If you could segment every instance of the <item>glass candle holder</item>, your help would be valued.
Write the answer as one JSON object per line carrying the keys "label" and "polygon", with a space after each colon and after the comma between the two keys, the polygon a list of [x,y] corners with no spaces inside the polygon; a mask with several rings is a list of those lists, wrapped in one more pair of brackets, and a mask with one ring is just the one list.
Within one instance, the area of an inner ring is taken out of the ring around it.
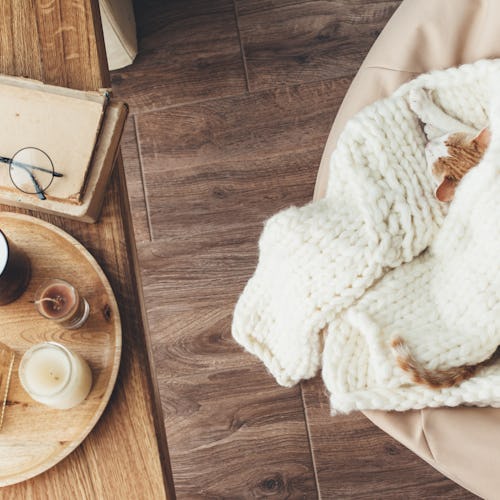
{"label": "glass candle holder", "polygon": [[32,399],[50,407],[58,409],[69,409],[79,404],[86,398],[90,391],[92,383],[92,374],[88,365],[81,356],[73,352],[61,344],[54,342],[45,342],[31,347],[22,357],[19,368],[19,375],[22,386]]}
{"label": "glass candle holder", "polygon": [[0,231],[0,305],[5,305],[17,299],[26,289],[30,280],[31,272],[30,262],[26,254]]}
{"label": "glass candle holder", "polygon": [[46,318],[56,322],[66,329],[78,329],[87,321],[90,311],[89,303],[82,297],[74,286],[64,280],[58,279],[51,279],[42,283],[35,294],[35,305],[39,313]]}

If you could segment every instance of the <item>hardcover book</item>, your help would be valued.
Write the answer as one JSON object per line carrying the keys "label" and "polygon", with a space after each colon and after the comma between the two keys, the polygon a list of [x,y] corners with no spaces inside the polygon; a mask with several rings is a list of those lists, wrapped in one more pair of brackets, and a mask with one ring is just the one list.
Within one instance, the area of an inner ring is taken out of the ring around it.
{"label": "hardcover book", "polygon": [[47,85],[37,81],[21,78],[0,76],[0,125],[3,133],[0,139],[0,203],[49,212],[91,222],[96,222],[102,204],[105,188],[115,160],[128,109],[124,103],[111,101],[107,91],[82,91]]}

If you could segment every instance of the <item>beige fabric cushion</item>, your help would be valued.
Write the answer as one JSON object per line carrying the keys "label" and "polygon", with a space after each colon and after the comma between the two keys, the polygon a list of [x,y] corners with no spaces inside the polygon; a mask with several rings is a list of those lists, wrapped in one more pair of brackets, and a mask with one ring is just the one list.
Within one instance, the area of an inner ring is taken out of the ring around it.
{"label": "beige fabric cushion", "polygon": [[[347,120],[363,107],[392,93],[397,87],[420,73],[471,62],[479,59],[500,57],[500,30],[497,25],[500,14],[500,2],[484,0],[404,0],[389,22],[368,54],[352,84],[338,113],[327,142],[318,174],[315,192],[315,199],[323,197],[327,186],[330,155]],[[496,498],[500,489],[500,450],[500,409],[484,408],[438,408],[401,413],[369,411],[365,413],[374,423],[401,442],[448,477],[476,494],[486,498]]]}

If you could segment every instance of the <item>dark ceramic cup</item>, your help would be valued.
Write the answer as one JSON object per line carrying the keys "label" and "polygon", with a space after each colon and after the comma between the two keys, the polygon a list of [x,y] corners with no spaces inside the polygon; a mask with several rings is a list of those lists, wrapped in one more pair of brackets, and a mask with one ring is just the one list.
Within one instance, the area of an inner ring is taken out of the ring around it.
{"label": "dark ceramic cup", "polygon": [[4,233],[0,230],[0,305],[6,305],[15,300],[24,292],[28,285],[31,274],[31,269],[30,262],[24,251],[7,238]]}

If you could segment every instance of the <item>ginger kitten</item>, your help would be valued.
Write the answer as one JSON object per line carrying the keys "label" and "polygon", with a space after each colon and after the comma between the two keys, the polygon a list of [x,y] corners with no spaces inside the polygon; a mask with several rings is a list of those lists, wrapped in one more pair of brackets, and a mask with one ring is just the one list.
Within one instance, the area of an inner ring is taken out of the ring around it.
{"label": "ginger kitten", "polygon": [[[410,94],[410,106],[425,123],[424,130],[434,132],[448,126],[460,131],[449,132],[435,139],[429,141],[426,146],[425,153],[429,170],[436,184],[435,196],[439,201],[446,202],[452,201],[458,184],[465,175],[480,162],[490,142],[491,134],[487,127],[479,132],[473,132],[466,126],[447,115],[433,103],[428,94],[423,89],[418,89]],[[448,388],[459,384],[475,375],[478,370],[494,361],[498,356],[498,351],[489,358],[473,365],[463,365],[446,369],[429,370],[415,358],[405,340],[398,336],[392,340],[391,345],[398,366],[410,375],[413,382],[427,386],[433,389]]]}
{"label": "ginger kitten", "polygon": [[482,158],[489,144],[491,135],[488,128],[485,128],[475,136],[464,132],[449,133],[428,143],[425,152],[428,164],[437,187],[435,193],[437,200],[444,202],[448,202],[453,199],[456,187],[467,172],[478,164]]}

